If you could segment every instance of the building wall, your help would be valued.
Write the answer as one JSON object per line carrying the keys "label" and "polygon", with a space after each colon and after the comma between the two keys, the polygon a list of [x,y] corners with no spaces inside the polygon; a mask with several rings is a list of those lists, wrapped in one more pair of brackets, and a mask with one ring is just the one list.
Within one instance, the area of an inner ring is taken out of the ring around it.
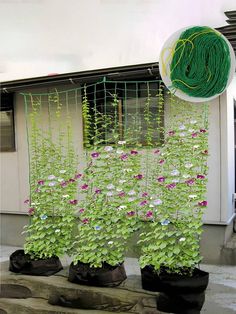
{"label": "building wall", "polygon": [[[232,196],[234,191],[234,160],[234,131],[233,133],[234,122],[232,113],[233,107],[233,101],[230,93],[224,93],[223,95],[213,100],[209,104],[210,111],[209,118],[209,149],[210,153],[209,160],[209,175],[207,199],[209,205],[204,216],[204,222],[207,224],[227,224],[233,216],[234,210],[234,204]],[[24,107],[24,98],[20,93],[16,93],[15,104],[16,152],[8,153],[1,153],[1,167],[2,171],[1,194],[1,211],[4,212],[18,213],[27,211],[27,206],[23,204],[29,193],[28,178],[29,174],[28,167],[28,154]],[[75,145],[78,153],[82,153],[82,126],[81,105],[79,103],[78,112],[72,112],[73,120],[73,126],[75,137]],[[33,93],[48,93],[51,89],[41,89],[29,90]],[[71,85],[56,88],[58,91],[62,90],[71,89]],[[55,91],[55,86],[50,91]],[[168,110],[165,115],[168,116]]]}

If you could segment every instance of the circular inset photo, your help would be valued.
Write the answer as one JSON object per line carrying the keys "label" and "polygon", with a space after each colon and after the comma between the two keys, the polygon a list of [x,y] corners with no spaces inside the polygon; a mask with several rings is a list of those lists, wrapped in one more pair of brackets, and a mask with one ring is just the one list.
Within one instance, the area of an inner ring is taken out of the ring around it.
{"label": "circular inset photo", "polygon": [[219,32],[212,28],[205,26],[194,26],[185,28],[179,30],[170,36],[162,48],[159,60],[159,66],[161,77],[164,83],[169,90],[178,97],[184,100],[192,102],[203,102],[211,100],[215,98],[224,92],[232,80],[235,72],[235,56],[233,48],[227,39]]}

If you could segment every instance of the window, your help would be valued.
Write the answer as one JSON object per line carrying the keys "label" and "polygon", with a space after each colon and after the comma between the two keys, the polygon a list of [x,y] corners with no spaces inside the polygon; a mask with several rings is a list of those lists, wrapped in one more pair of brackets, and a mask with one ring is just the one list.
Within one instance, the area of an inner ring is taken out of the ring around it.
{"label": "window", "polygon": [[161,86],[159,81],[134,81],[129,81],[125,82],[111,82],[99,83],[86,87],[84,94],[86,93],[89,105],[92,123],[96,120],[95,113],[106,119],[100,120],[99,131],[100,140],[105,144],[110,144],[114,142],[114,130],[117,129],[118,139],[121,140],[129,138],[132,138],[134,143],[139,143],[144,146],[148,144],[150,138],[154,145],[159,145],[163,140],[163,135],[161,131],[164,123],[163,94],[163,88]]}
{"label": "window", "polygon": [[14,123],[14,119],[13,102],[14,98],[12,93],[8,93],[4,94],[1,94],[1,100],[0,121],[0,151],[3,152],[11,151],[15,151],[15,144]]}

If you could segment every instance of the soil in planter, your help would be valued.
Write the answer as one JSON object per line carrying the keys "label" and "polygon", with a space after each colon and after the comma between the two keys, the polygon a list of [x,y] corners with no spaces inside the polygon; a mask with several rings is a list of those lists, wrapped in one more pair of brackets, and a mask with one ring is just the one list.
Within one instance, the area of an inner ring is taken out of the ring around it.
{"label": "soil in planter", "polygon": [[56,273],[62,269],[63,269],[62,265],[58,257],[52,257],[47,259],[43,259],[33,260],[31,259],[29,254],[25,254],[24,250],[16,250],[15,252],[10,255],[10,259],[9,270],[13,272],[18,273],[29,275],[42,276],[50,276]]}
{"label": "soil in planter", "polygon": [[76,283],[86,285],[97,286],[101,286],[112,287],[117,286],[123,282],[127,278],[123,263],[117,266],[112,266],[104,262],[102,268],[89,267],[91,265],[80,262],[75,265],[72,262],[69,269],[69,274],[68,281]]}

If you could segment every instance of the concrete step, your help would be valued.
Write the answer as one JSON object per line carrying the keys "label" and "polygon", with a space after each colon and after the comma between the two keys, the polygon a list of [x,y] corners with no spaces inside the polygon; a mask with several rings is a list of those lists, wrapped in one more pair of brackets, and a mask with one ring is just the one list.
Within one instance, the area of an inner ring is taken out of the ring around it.
{"label": "concrete step", "polygon": [[236,233],[234,233],[224,246],[222,249],[221,256],[221,263],[224,265],[236,265]]}
{"label": "concrete step", "polygon": [[[72,313],[85,314],[113,314],[113,312],[108,311],[92,310],[72,309],[59,306],[49,305],[46,299],[40,298],[17,299],[11,298],[12,299],[6,298],[0,298],[0,313],[4,313],[4,311],[8,314],[14,314],[18,313],[23,314],[68,314]],[[127,314],[127,312],[120,312],[120,314]]]}
{"label": "concrete step", "polygon": [[[56,312],[55,308],[60,304],[61,297],[77,309],[77,312],[71,313],[85,313],[80,311],[85,309],[86,313],[90,310],[98,311],[95,313],[112,312],[142,314],[156,314],[161,313],[156,310],[156,299],[157,293],[147,291],[142,289],[140,275],[128,275],[128,277],[120,286],[112,288],[94,287],[75,284],[68,281],[68,267],[55,275],[49,277],[39,276],[31,276],[16,274],[8,271],[8,262],[2,263],[1,277],[2,293],[0,293],[0,305],[3,301],[3,305],[0,308],[4,310],[12,311],[12,307],[8,303],[13,305],[16,303],[20,306],[25,306],[23,313],[40,313],[34,311],[30,312],[31,304],[37,308],[39,299],[46,300],[42,304],[49,302],[51,304],[47,309],[45,304],[41,313],[66,313],[68,308],[62,307],[65,312]],[[13,311],[8,313],[18,313]],[[53,307],[55,311],[51,312]]]}

